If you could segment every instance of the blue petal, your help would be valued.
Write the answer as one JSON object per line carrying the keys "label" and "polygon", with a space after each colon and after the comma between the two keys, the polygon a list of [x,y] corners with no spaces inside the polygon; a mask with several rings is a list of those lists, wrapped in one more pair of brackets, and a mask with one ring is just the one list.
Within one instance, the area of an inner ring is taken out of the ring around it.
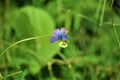
{"label": "blue petal", "polygon": [[51,35],[50,41],[51,43],[54,42],[58,41],[58,39],[59,41],[58,36],[53,35],[52,37]]}
{"label": "blue petal", "polygon": [[62,29],[56,29],[53,31],[53,35],[51,36],[50,40],[51,44],[53,42],[55,42],[59,40],[63,40],[67,41],[68,39],[68,34],[66,29],[64,28],[60,28]]}
{"label": "blue petal", "polygon": [[60,34],[60,30],[59,29],[55,29],[53,33],[53,35],[59,36],[58,35]]}
{"label": "blue petal", "polygon": [[68,39],[68,35],[66,34],[62,36],[62,40],[63,40],[67,41]]}
{"label": "blue petal", "polygon": [[61,40],[62,40],[63,35],[65,35],[66,29],[65,28],[61,28],[59,31],[58,35],[58,39]]}
{"label": "blue petal", "polygon": [[62,40],[66,40],[64,41],[68,40],[67,30],[65,28],[61,28],[60,32],[62,33],[60,34],[62,38],[60,39]]}
{"label": "blue petal", "polygon": [[67,30],[65,28],[61,28],[61,31],[60,29],[61,34],[65,34]]}

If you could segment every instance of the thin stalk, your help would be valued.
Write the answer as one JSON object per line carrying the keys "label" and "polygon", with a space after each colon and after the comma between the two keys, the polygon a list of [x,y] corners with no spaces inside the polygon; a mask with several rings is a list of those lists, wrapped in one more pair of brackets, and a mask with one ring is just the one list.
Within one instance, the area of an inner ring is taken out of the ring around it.
{"label": "thin stalk", "polygon": [[117,30],[116,31],[116,26],[118,25],[115,24],[113,18],[114,20],[113,15],[114,15],[112,11],[111,17],[112,15],[111,20],[112,18],[112,24],[116,37],[116,38],[118,42],[119,47],[120,49],[120,41]]}
{"label": "thin stalk", "polygon": [[3,78],[3,77],[0,72],[0,80],[4,79]]}
{"label": "thin stalk", "polygon": [[62,20],[61,19],[62,13],[62,0],[56,0],[57,2],[57,13],[58,21]]}
{"label": "thin stalk", "polygon": [[76,80],[76,77],[75,77],[73,68],[71,62],[68,60],[67,59],[63,54],[59,53],[58,55],[64,60],[70,71],[72,76],[73,80]]}
{"label": "thin stalk", "polygon": [[96,9],[95,16],[96,21],[97,20],[99,16],[100,10],[102,5],[102,1],[104,0],[99,0],[99,3]]}
{"label": "thin stalk", "polygon": [[102,10],[100,19],[100,23],[99,26],[101,27],[103,23],[104,14],[106,3],[107,0],[104,0]]}
{"label": "thin stalk", "polygon": [[7,78],[12,76],[18,74],[22,73],[22,71],[18,71],[18,72],[13,73],[3,77],[3,78]]}
{"label": "thin stalk", "polygon": [[68,10],[67,9],[66,16],[65,26],[69,31],[70,29],[72,20],[72,16],[70,12],[72,11]]}
{"label": "thin stalk", "polygon": [[49,37],[47,36],[36,36],[38,37],[34,37],[23,39],[12,44],[7,48],[0,54],[0,57],[4,54],[11,48],[16,45],[23,42],[36,39],[40,38]]}
{"label": "thin stalk", "polygon": [[54,79],[55,78],[53,73],[52,66],[52,62],[48,62],[48,67],[49,73],[52,79]]}
{"label": "thin stalk", "polygon": [[71,63],[69,63],[67,64],[72,76],[73,80],[77,80],[76,79],[73,68]]}
{"label": "thin stalk", "polygon": [[114,23],[113,26],[114,30],[118,43],[120,49],[120,42],[117,30],[116,31],[116,27]]}
{"label": "thin stalk", "polygon": [[61,9],[65,12],[68,12],[68,10],[70,14],[73,15],[73,14],[78,16],[79,17],[87,20],[95,24],[95,21],[91,18],[87,17],[89,16],[84,15],[81,13],[75,12],[77,11],[72,11],[69,9],[70,10],[66,9]]}

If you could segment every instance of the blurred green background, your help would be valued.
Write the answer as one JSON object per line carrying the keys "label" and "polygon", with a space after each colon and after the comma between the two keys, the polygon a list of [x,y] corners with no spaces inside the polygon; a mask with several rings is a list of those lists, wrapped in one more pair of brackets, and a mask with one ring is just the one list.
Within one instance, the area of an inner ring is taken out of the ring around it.
{"label": "blurred green background", "polygon": [[[17,41],[28,38],[38,36],[44,36],[40,38],[28,41],[15,45],[9,49],[2,55],[0,57],[0,80],[120,80],[120,40],[120,8],[120,4],[119,0],[0,0],[0,54],[8,47],[13,44]],[[53,30],[57,28],[61,28],[63,27],[69,30],[69,34],[68,47],[66,48],[61,48],[58,46],[58,42],[51,44],[49,39],[52,34]]]}

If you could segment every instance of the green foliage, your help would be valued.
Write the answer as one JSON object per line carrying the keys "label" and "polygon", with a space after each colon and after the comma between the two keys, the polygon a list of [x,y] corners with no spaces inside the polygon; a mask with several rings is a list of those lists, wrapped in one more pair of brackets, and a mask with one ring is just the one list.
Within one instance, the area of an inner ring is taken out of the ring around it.
{"label": "green foliage", "polygon": [[[30,41],[23,43],[17,47],[19,48],[15,50],[18,51],[18,52],[13,55],[14,54],[9,54],[13,56],[12,57],[11,64],[16,64],[16,66],[20,66],[20,65],[24,64],[29,67],[30,73],[34,74],[38,73],[43,66],[47,64],[47,63],[59,50],[59,48],[57,44],[51,44],[50,45],[49,40],[50,35],[55,27],[55,24],[50,15],[46,12],[45,11],[35,7],[30,6],[26,6],[19,10],[15,17],[17,18],[14,21],[13,29],[15,30],[15,37],[17,40],[27,38],[41,35],[45,36],[49,36],[46,38],[38,39]],[[12,62],[13,60],[14,62],[14,63]]]}
{"label": "green foliage", "polygon": [[[0,17],[1,26],[2,26],[0,32],[1,32],[0,37],[1,38],[0,43],[0,50],[1,52],[10,44],[19,40],[29,39],[31,37],[40,36],[44,36],[44,37],[31,40],[25,41],[19,44],[13,46],[4,54],[0,58],[0,73],[3,78],[8,75],[17,71],[22,71],[22,73],[16,74],[17,76],[12,75],[7,79],[14,80],[52,80],[120,80],[120,70],[119,68],[120,64],[120,53],[119,55],[120,47],[120,21],[119,14],[114,14],[114,10],[112,11],[115,7],[114,2],[106,0],[68,0],[28,0],[23,2],[28,3],[28,4],[22,4],[22,7],[18,6],[17,7],[15,2],[11,4],[4,4],[8,6],[0,5],[0,8],[4,7],[4,9],[0,9],[0,14],[3,10],[4,15]],[[52,34],[52,31],[57,27],[58,28],[64,27],[69,30],[69,34],[68,47],[60,49],[57,42],[50,44],[49,39]],[[115,2],[119,0],[114,0]],[[2,25],[2,20],[4,22]],[[26,6],[29,4],[30,6]]]}
{"label": "green foliage", "polygon": [[[22,7],[24,8],[20,9],[16,20],[15,23],[14,28],[16,33],[16,37],[20,39],[26,38],[27,37],[31,37],[41,35],[49,36],[48,35],[51,34],[52,30],[55,28],[55,24],[50,15],[46,12],[38,8],[32,7],[33,6],[28,6],[26,7]],[[33,55],[37,55],[35,56],[39,59],[39,63],[33,58],[31,58],[32,56],[29,58],[28,52],[27,54],[26,52],[24,53],[23,51],[22,55],[25,55],[26,54],[25,59],[29,61],[30,62],[27,62],[28,65],[31,73],[34,74],[34,73],[38,73],[41,68],[58,52],[59,48],[56,44],[50,44],[49,41],[49,37],[48,38],[36,39],[38,40],[31,41],[27,43],[21,45],[20,47],[24,47],[25,50],[28,50],[26,49],[33,51]],[[22,52],[18,53],[21,54],[21,53]],[[21,57],[22,59],[23,57],[23,56]],[[28,59],[26,59],[27,56]],[[18,57],[20,58],[20,56]]]}

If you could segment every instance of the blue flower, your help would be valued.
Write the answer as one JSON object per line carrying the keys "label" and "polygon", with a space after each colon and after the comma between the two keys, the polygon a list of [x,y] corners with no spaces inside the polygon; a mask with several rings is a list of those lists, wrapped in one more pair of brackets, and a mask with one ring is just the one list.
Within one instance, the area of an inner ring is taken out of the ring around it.
{"label": "blue flower", "polygon": [[67,41],[68,39],[68,31],[64,28],[60,28],[62,29],[56,29],[53,31],[53,35],[51,36],[50,41],[51,43],[54,42],[61,40]]}
{"label": "blue flower", "polygon": [[67,47],[67,43],[66,42],[68,39],[68,31],[64,28],[60,28],[62,29],[56,29],[53,31],[53,35],[51,36],[50,41],[51,43],[55,42],[60,41],[59,44],[59,46],[63,47]]}

